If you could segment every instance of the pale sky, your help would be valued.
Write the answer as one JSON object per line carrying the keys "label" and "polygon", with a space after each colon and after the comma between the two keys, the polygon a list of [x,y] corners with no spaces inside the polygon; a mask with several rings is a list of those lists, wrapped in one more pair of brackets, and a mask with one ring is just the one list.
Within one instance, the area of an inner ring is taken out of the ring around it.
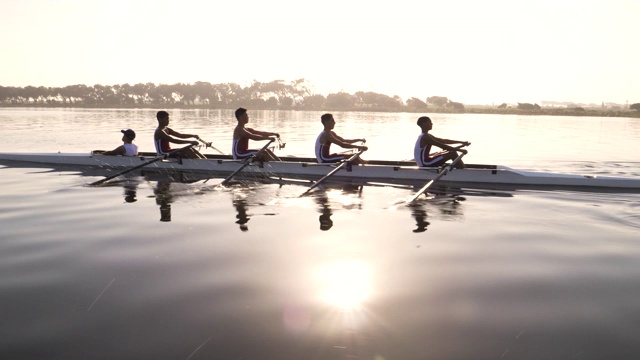
{"label": "pale sky", "polygon": [[103,85],[146,83],[169,84],[202,81],[214,83],[233,82],[244,86],[256,81],[307,79],[316,93],[371,91],[404,98],[442,96],[466,104],[480,104],[551,101],[640,103],[640,50],[637,44],[640,38],[640,0],[357,0],[0,0],[0,86],[36,86],[59,87],[76,84]]}

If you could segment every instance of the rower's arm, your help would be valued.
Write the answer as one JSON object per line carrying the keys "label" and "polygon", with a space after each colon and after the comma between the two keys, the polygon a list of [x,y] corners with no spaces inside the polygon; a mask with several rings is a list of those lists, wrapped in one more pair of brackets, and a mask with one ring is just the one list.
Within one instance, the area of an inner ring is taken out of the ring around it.
{"label": "rower's arm", "polygon": [[[275,133],[270,133],[258,131],[251,129],[242,128],[240,131],[242,136],[243,136],[255,141],[270,140],[270,136],[276,136]],[[268,135],[270,134],[274,134],[275,135]]]}
{"label": "rower's arm", "polygon": [[363,142],[366,140],[362,139],[345,139],[336,134],[332,131],[328,133],[334,137],[336,143],[339,141],[343,143],[353,144],[354,143],[359,142]]}
{"label": "rower's arm", "polygon": [[352,145],[353,143],[361,141],[361,139],[350,140],[346,140],[340,137],[332,132],[328,132],[327,134],[328,140],[344,148],[356,148],[362,150],[362,149],[366,150],[368,148],[364,146]]}
{"label": "rower's arm", "polygon": [[423,137],[423,141],[425,141],[424,145],[429,144],[433,146],[434,145],[444,150],[445,150],[453,152],[458,151],[465,152],[466,154],[466,150],[464,150],[447,145],[447,144],[451,144],[460,143],[455,141],[453,143],[452,140],[442,139],[435,137],[431,135],[428,135]]}
{"label": "rower's arm", "polygon": [[172,143],[181,144],[188,144],[197,145],[198,143],[197,141],[181,140],[168,135],[167,132],[171,133],[171,135],[178,137],[186,138],[195,136],[190,135],[186,137],[184,135],[170,129],[164,129],[167,131],[159,131],[159,132],[158,136],[162,139],[163,139]]}
{"label": "rower's arm", "polygon": [[443,144],[460,144],[464,146],[469,146],[470,144],[470,142],[465,141],[453,140],[435,137],[436,136],[431,135],[432,138],[439,142]]}
{"label": "rower's arm", "polygon": [[126,153],[126,151],[123,145],[122,145],[112,150],[103,152],[102,155],[123,155],[123,157]]}
{"label": "rower's arm", "polygon": [[[257,135],[269,138],[270,137],[275,137],[279,138],[280,137],[279,133],[269,132],[264,131],[260,131],[253,129],[249,129],[245,128],[244,130],[252,133],[255,135]],[[261,139],[264,140],[268,140],[266,139]]]}
{"label": "rower's arm", "polygon": [[184,139],[190,138],[194,138],[199,139],[199,136],[194,134],[183,134],[173,130],[170,128],[165,128],[166,132],[169,135]]}

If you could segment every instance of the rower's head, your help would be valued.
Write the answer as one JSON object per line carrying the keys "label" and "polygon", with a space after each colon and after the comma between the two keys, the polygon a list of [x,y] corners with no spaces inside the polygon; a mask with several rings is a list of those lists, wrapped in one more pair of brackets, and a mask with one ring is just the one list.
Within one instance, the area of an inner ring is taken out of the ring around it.
{"label": "rower's head", "polygon": [[321,116],[321,121],[325,128],[326,129],[333,129],[335,124],[335,121],[332,114],[328,113],[326,113]]}
{"label": "rower's head", "polygon": [[165,111],[158,111],[157,114],[157,119],[160,126],[167,126],[169,123],[169,113]]}
{"label": "rower's head", "polygon": [[424,117],[420,117],[417,121],[417,125],[424,131],[425,130],[431,130],[432,128],[432,121],[429,117],[425,116],[422,116]]}
{"label": "rower's head", "polygon": [[235,116],[238,122],[241,123],[247,123],[249,118],[248,116],[247,109],[243,108],[238,108],[235,112]]}
{"label": "rower's head", "polygon": [[120,131],[124,134],[123,135],[122,141],[126,143],[130,143],[134,140],[136,136],[135,132],[131,129],[125,129],[127,130],[122,130]]}

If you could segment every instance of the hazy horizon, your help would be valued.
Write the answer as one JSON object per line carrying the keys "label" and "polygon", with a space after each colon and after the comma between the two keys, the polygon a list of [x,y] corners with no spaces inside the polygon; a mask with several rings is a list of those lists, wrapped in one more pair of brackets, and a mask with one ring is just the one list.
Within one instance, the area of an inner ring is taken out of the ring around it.
{"label": "hazy horizon", "polygon": [[42,0],[4,0],[0,17],[4,51],[0,63],[6,71],[0,74],[0,85],[18,87],[34,86],[57,87],[80,84],[88,86],[145,83],[166,84],[203,82],[248,85],[254,80],[261,81],[307,79],[316,94],[369,91],[403,98],[441,96],[466,104],[535,103],[550,101],[587,104],[640,102],[633,88],[640,80],[640,54],[633,45],[640,34],[635,17],[640,10],[640,3],[632,0],[596,0],[580,2],[570,0],[474,1],[389,1],[325,0],[260,2],[247,0],[206,2],[194,0],[176,1],[119,0],[86,2],[77,0],[46,1]]}
{"label": "hazy horizon", "polygon": [[[571,101],[553,100],[541,100],[541,101],[534,103],[543,106],[585,106],[590,107],[611,106],[620,106],[625,107],[631,105],[631,102],[627,103],[604,102],[598,103],[583,103]],[[71,84],[61,87],[48,87],[46,88],[61,89],[70,86],[82,85],[91,88],[94,86],[117,87],[127,84],[132,86],[141,84],[126,83],[124,84]],[[475,106],[498,106],[504,104],[511,106],[527,102],[518,101],[513,102],[495,102],[483,104],[464,104],[462,105]],[[420,100],[426,102],[432,97],[443,97],[455,103],[457,99],[452,99],[442,94],[439,95],[430,95],[425,98],[417,98]],[[411,96],[400,97],[405,104],[407,100],[417,97]],[[396,96],[396,94],[386,94],[374,92],[373,93],[386,96],[390,98]],[[165,85],[172,86],[179,85],[178,83],[174,84],[166,84],[154,83],[155,86]],[[38,88],[42,85],[27,85],[19,88],[33,87]],[[355,95],[359,92],[368,92],[366,91],[359,90],[348,94]],[[305,81],[305,85],[313,87],[309,82]],[[242,87],[249,89],[251,84]],[[320,95],[326,96],[330,93],[325,93]],[[317,93],[313,93],[310,95],[318,95]],[[195,85],[193,84],[185,84],[188,85]],[[219,84],[211,84],[214,85],[221,85]],[[0,87],[4,86],[2,83]]]}

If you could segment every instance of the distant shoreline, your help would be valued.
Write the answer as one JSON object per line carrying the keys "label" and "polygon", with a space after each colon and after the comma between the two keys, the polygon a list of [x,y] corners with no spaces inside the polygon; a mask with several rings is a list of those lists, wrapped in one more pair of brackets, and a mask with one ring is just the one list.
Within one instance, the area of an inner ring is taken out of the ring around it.
{"label": "distant shoreline", "polygon": [[[450,108],[432,107],[431,106],[425,109],[403,109],[400,111],[397,109],[351,107],[353,108],[337,108],[309,109],[302,107],[282,108],[252,108],[252,110],[261,110],[270,111],[274,110],[291,111],[362,112],[392,112],[421,113],[426,114],[435,113],[468,114],[518,115],[575,116],[600,117],[617,117],[640,118],[640,111],[633,110],[613,109],[573,108],[544,108],[529,110],[525,110],[514,108],[500,108],[488,106],[481,106],[465,105],[464,111],[456,111]],[[143,106],[133,104],[128,106],[124,105],[113,106],[105,105],[97,105],[93,106],[83,105],[64,106],[60,104],[0,104],[0,108],[66,108],[89,109],[188,109],[215,110],[232,110],[237,107],[213,107],[209,105],[194,105],[166,104],[166,107],[162,104]]]}

